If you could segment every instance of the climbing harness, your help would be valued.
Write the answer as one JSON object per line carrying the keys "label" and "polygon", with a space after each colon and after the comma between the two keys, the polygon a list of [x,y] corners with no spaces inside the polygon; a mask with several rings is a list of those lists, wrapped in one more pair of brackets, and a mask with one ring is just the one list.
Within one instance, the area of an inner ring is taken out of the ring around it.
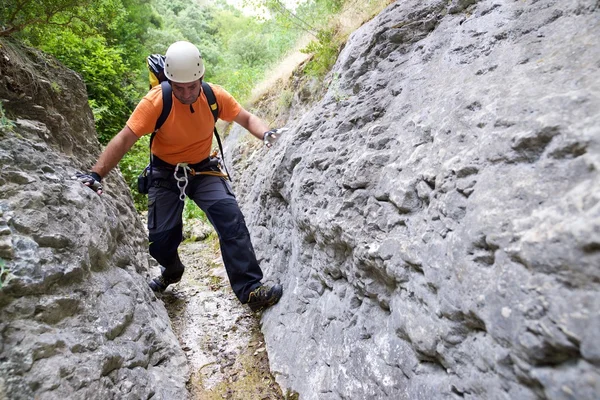
{"label": "climbing harness", "polygon": [[[208,175],[221,177],[227,179],[228,175],[221,170],[221,160],[217,156],[218,152],[213,152],[211,156],[208,160],[207,167],[210,168],[214,166],[217,169],[203,170],[197,171],[188,164],[190,163],[178,163],[174,168],[173,176],[177,182],[177,187],[179,188],[180,194],[179,199],[184,202],[186,194],[185,192],[189,182],[189,176],[204,175]],[[194,164],[195,165],[203,164],[204,163]]]}

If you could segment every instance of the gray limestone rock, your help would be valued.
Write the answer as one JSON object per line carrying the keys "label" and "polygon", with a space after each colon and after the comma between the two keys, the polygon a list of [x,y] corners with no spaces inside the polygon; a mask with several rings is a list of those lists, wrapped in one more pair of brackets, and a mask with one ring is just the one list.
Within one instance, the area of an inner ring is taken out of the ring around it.
{"label": "gray limestone rock", "polygon": [[[148,272],[147,242],[144,228],[135,211],[127,186],[118,172],[112,172],[103,182],[107,190],[101,197],[71,178],[78,171],[88,171],[101,149],[95,137],[92,117],[83,83],[79,77],[56,62],[29,50],[7,43],[0,48],[0,97],[9,116],[15,123],[12,129],[0,129],[0,262],[6,270],[0,277],[0,399],[182,399],[188,396],[186,385],[188,374],[187,361],[172,330],[166,311],[147,286]],[[60,97],[54,87],[60,87]]]}
{"label": "gray limestone rock", "polygon": [[600,392],[600,325],[600,40],[600,7],[597,1],[409,1],[397,1],[351,36],[331,73],[339,78],[313,110],[289,122],[290,131],[272,149],[259,149],[237,166],[235,186],[266,275],[284,284],[284,295],[279,304],[264,314],[263,325],[272,369],[282,386],[299,392],[301,399],[597,399]]}

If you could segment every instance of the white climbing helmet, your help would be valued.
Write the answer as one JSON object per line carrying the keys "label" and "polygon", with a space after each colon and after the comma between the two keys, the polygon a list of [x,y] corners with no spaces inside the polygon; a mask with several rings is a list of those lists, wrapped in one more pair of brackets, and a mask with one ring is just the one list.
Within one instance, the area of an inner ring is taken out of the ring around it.
{"label": "white climbing helmet", "polygon": [[165,56],[165,66],[164,70],[166,78],[177,83],[188,83],[198,80],[203,77],[205,70],[200,52],[194,44],[186,41],[179,41],[170,45]]}

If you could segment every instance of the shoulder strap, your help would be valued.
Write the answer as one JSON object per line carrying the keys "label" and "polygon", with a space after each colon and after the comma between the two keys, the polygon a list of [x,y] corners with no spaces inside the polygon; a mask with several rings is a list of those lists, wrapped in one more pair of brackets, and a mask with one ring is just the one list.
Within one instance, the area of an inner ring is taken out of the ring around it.
{"label": "shoulder strap", "polygon": [[[151,149],[153,140],[157,132],[164,123],[169,115],[171,111],[172,105],[172,87],[168,81],[163,81],[159,84],[161,84],[163,107],[160,115],[156,123],[155,128],[151,135],[150,140],[149,146],[150,152],[150,175],[152,172],[152,162],[153,158]],[[151,174],[150,179],[151,181]]]}
{"label": "shoulder strap", "polygon": [[167,81],[162,81],[161,84],[162,93],[163,107],[160,115],[155,125],[155,128],[150,138],[150,150],[151,148],[153,139],[157,132],[164,123],[169,115],[172,107],[172,89],[170,83]]}
{"label": "shoulder strap", "polygon": [[223,162],[224,168],[229,180],[231,181],[231,177],[227,169],[224,158],[224,153],[220,137],[217,131],[216,127],[216,123],[218,119],[218,104],[216,98],[212,89],[209,84],[203,81],[202,84],[202,89],[207,99],[207,101],[215,122],[214,134],[216,138],[219,148]]}
{"label": "shoulder strap", "polygon": [[156,133],[165,122],[167,118],[171,112],[171,107],[173,107],[173,98],[171,95],[173,92],[171,85],[168,81],[164,81],[159,84],[162,90],[163,100],[163,108],[158,117],[154,126],[154,131],[150,137],[150,148],[152,151],[152,141]]}
{"label": "shoulder strap", "polygon": [[170,83],[166,81],[161,82],[162,94],[163,106],[162,111],[156,123],[154,133],[163,125],[167,118],[170,113],[172,106],[172,89]]}
{"label": "shoulder strap", "polygon": [[218,119],[218,104],[216,100],[216,98],[212,89],[209,84],[203,81],[202,84],[202,89],[207,99],[211,112],[213,115],[215,122],[215,124]]}

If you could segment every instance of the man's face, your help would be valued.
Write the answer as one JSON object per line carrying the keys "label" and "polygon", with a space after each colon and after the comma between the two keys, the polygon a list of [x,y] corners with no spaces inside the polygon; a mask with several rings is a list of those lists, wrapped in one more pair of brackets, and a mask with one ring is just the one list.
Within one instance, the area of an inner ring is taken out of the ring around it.
{"label": "man's face", "polygon": [[196,100],[200,94],[201,86],[200,80],[188,83],[180,83],[172,82],[171,84],[173,91],[174,96],[183,104],[193,104]]}

